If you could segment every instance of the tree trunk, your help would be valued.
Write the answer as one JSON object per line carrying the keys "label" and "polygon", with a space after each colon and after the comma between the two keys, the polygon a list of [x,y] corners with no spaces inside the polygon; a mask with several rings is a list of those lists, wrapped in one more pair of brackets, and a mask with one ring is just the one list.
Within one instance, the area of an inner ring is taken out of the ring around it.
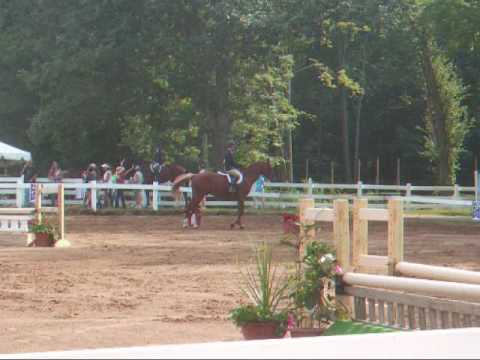
{"label": "tree trunk", "polygon": [[436,149],[436,153],[437,157],[434,161],[435,167],[436,183],[440,185],[451,185],[452,181],[450,174],[448,139],[445,114],[443,113],[441,98],[439,92],[438,82],[436,78],[433,66],[433,55],[430,41],[425,34],[424,42],[422,49],[423,70],[425,79],[427,96],[427,117],[430,117],[431,125],[431,137]]}
{"label": "tree trunk", "polygon": [[[354,164],[355,168],[355,174],[359,173],[358,165],[359,163],[360,135],[361,131],[360,122],[361,124],[361,114],[364,96],[364,92],[359,96],[356,108],[355,127]],[[365,46],[362,46],[362,57],[361,61],[362,61],[360,85],[365,89],[365,64],[366,60],[365,55]]]}
{"label": "tree trunk", "polygon": [[211,129],[213,134],[211,141],[214,153],[212,158],[214,167],[218,169],[223,169],[224,154],[225,154],[227,142],[229,139],[231,127],[231,117],[229,105],[229,79],[228,62],[225,58],[216,69],[216,85],[213,92],[214,94],[213,107],[210,120],[212,125]]}
{"label": "tree trunk", "polygon": [[339,110],[342,133],[342,143],[344,160],[345,176],[345,180],[348,184],[352,182],[351,164],[350,155],[349,132],[348,120],[347,97],[347,93],[346,89],[342,87],[340,90],[340,108]]}
{"label": "tree trunk", "polygon": [[[342,85],[339,89],[339,119],[341,126],[341,133],[344,163],[345,175],[345,180],[348,184],[352,182],[352,172],[350,155],[349,132],[349,124],[347,100],[347,92],[346,88]],[[345,56],[346,50],[345,39],[341,36],[339,36],[338,51],[338,71],[345,69]]]}

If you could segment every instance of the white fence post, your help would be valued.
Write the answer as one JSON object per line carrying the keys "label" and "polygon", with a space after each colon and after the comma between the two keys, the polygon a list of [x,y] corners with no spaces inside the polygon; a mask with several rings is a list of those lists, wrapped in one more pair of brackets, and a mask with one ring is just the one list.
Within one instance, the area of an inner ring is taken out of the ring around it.
{"label": "white fence post", "polygon": [[475,173],[474,185],[475,189],[475,199],[477,202],[480,198],[480,175],[479,171],[476,170]]}
{"label": "white fence post", "polygon": [[24,189],[22,186],[23,184],[23,176],[17,180],[16,197],[16,207],[18,208],[22,208],[23,205]]}
{"label": "white fence post", "polygon": [[411,197],[412,195],[412,185],[411,183],[407,183],[406,186],[406,192],[405,196],[407,197],[406,201],[405,202],[405,206],[408,210],[409,208],[410,200],[409,202],[408,197]]}
{"label": "white fence post", "polygon": [[90,190],[91,202],[91,206],[93,211],[96,212],[97,210],[97,198],[96,181],[94,180],[90,182],[91,187],[90,185],[91,192]]}
{"label": "white fence post", "polygon": [[152,207],[154,211],[157,211],[158,209],[158,198],[159,192],[157,188],[158,186],[158,182],[156,181],[154,182],[153,183],[152,200]]}
{"label": "white fence post", "polygon": [[455,184],[454,187],[454,192],[453,196],[454,198],[458,198],[460,195],[460,188],[458,184]]}
{"label": "white fence post", "polygon": [[308,181],[308,194],[310,197],[313,193],[313,183],[312,178],[309,178]]}
{"label": "white fence post", "polygon": [[358,181],[357,186],[357,195],[358,197],[362,197],[363,192],[362,189],[363,191],[363,186],[361,185],[363,185],[362,181]]}
{"label": "white fence post", "polygon": [[411,183],[407,183],[406,186],[406,195],[407,197],[411,197],[412,195],[412,185]]}

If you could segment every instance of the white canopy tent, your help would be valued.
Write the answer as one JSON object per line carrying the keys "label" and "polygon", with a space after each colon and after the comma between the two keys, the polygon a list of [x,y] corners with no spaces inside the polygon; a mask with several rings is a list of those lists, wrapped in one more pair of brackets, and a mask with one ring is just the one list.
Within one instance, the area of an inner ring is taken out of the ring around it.
{"label": "white canopy tent", "polygon": [[30,152],[25,151],[14,147],[0,141],[0,160],[20,161],[22,160],[26,161],[31,160],[31,156]]}

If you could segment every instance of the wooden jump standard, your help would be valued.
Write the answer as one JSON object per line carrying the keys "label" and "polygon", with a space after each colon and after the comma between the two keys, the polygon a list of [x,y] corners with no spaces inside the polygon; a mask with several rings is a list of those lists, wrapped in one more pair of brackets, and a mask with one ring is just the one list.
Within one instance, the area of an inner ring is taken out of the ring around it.
{"label": "wooden jump standard", "polygon": [[34,204],[34,208],[0,208],[0,231],[5,232],[16,232],[27,233],[28,235],[27,246],[33,239],[32,234],[29,234],[29,222],[34,220],[39,224],[42,220],[43,213],[57,213],[58,227],[60,237],[57,241],[55,246],[59,247],[64,247],[69,245],[68,241],[65,238],[65,217],[64,212],[65,208],[64,203],[64,184],[58,184],[58,207],[42,207],[42,194],[44,191],[44,186],[41,184],[37,184],[36,188]]}
{"label": "wooden jump standard", "polygon": [[[366,199],[356,198],[353,205],[353,240],[350,244],[348,204],[346,200],[334,200],[334,209],[315,208],[313,199],[308,198],[300,200],[300,222],[304,225],[311,225],[317,221],[334,222],[334,235],[337,258],[344,271],[343,281],[346,285],[345,293],[353,297],[353,319],[405,329],[429,329],[480,326],[480,273],[471,271],[403,262],[404,246],[404,227],[403,204],[401,199],[390,199],[387,209],[370,209]],[[387,256],[376,256],[368,255],[368,221],[383,221],[388,223],[388,249]],[[313,238],[315,230],[301,231],[301,244]]]}

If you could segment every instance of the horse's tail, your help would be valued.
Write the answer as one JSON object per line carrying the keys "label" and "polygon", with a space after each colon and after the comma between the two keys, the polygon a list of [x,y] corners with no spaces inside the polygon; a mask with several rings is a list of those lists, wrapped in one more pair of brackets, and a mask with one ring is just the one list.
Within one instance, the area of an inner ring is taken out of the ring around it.
{"label": "horse's tail", "polygon": [[174,180],[172,188],[172,193],[175,194],[179,192],[179,189],[182,184],[190,180],[195,174],[193,173],[188,173],[180,175]]}

